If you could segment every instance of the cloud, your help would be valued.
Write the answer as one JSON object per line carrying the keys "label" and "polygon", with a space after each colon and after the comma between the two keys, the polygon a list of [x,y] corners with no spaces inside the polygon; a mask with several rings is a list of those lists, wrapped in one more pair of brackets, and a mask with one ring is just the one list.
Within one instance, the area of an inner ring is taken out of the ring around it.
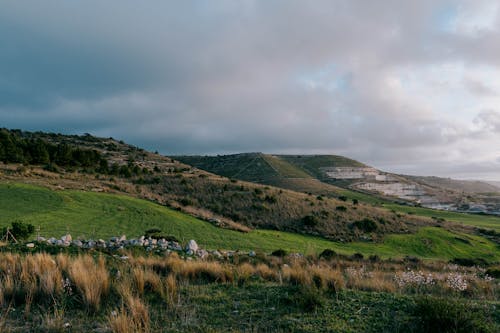
{"label": "cloud", "polygon": [[375,165],[417,174],[459,174],[451,165],[468,158],[477,163],[495,163],[499,134],[494,111],[499,102],[500,80],[500,21],[495,1],[466,2],[426,1],[402,3],[398,1],[363,2],[351,1],[318,1],[312,6],[301,1],[249,1],[236,3],[232,1],[170,3],[156,0],[147,5],[128,0],[112,1],[61,2],[62,1],[6,1],[0,13],[0,119],[2,126],[71,133],[92,133],[120,138],[168,154],[201,153],[223,153],[249,151],[344,154]]}

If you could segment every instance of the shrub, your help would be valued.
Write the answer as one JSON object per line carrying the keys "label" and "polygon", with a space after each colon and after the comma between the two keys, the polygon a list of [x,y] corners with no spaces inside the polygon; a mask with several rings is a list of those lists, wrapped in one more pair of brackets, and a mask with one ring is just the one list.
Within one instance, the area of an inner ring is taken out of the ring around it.
{"label": "shrub", "polygon": [[345,196],[339,196],[338,199],[345,202],[345,200],[346,202],[348,198]]}
{"label": "shrub", "polygon": [[497,279],[500,279],[500,267],[490,267],[486,272],[487,275]]}
{"label": "shrub", "polygon": [[347,207],[345,206],[337,206],[336,209],[338,211],[344,212],[347,211]]}
{"label": "shrub", "polygon": [[327,259],[328,260],[336,256],[336,252],[334,250],[330,249],[326,249],[322,251],[319,256],[321,258]]}
{"label": "shrub", "polygon": [[[31,224],[25,223],[19,221],[15,221],[11,223],[11,226],[12,227],[8,228],[11,234],[17,239],[26,239],[35,231],[35,227]],[[2,231],[2,235],[5,235],[7,232],[7,228],[3,228]]]}
{"label": "shrub", "polygon": [[316,226],[319,222],[317,218],[315,216],[311,215],[308,215],[302,218],[302,220],[303,224],[306,226],[312,227]]}
{"label": "shrub", "polygon": [[280,257],[284,257],[288,254],[287,253],[286,251],[282,249],[279,249],[274,251],[270,254],[273,256]]}
{"label": "shrub", "polygon": [[254,191],[254,192],[256,195],[260,195],[264,192],[259,188],[255,188]]}
{"label": "shrub", "polygon": [[358,229],[365,232],[372,232],[376,230],[378,226],[377,225],[374,221],[368,218],[364,218],[363,220],[360,220],[353,223],[352,225]]}
{"label": "shrub", "polygon": [[470,267],[477,266],[483,267],[488,266],[488,262],[484,259],[480,258],[455,258],[450,261],[450,263],[456,264],[462,266]]}
{"label": "shrub", "polygon": [[300,289],[295,293],[288,297],[287,301],[292,304],[298,307],[305,312],[313,312],[322,307],[323,307],[325,302],[324,297],[320,291],[316,289],[309,287],[300,287]]}
{"label": "shrub", "polygon": [[272,204],[276,203],[277,201],[276,197],[272,196],[266,195],[264,200],[269,203]]}
{"label": "shrub", "polygon": [[455,332],[459,333],[480,332],[487,332],[491,331],[487,325],[488,319],[484,309],[475,308],[457,300],[445,299],[429,297],[424,297],[417,300],[416,306],[414,310],[414,314],[418,319],[417,325],[420,332]]}
{"label": "shrub", "polygon": [[181,205],[186,206],[192,205],[192,201],[190,199],[186,198],[183,198],[179,201]]}
{"label": "shrub", "polygon": [[354,260],[363,260],[364,258],[363,254],[359,253],[355,253],[350,257]]}

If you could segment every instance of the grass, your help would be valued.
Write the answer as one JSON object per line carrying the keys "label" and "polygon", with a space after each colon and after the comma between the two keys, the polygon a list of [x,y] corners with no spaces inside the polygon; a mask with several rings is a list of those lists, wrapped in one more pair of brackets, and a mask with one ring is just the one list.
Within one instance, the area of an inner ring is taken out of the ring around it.
{"label": "grass", "polygon": [[494,243],[477,236],[450,232],[440,228],[421,228],[417,234],[387,236],[382,243],[357,242],[347,243],[332,242],[321,238],[285,232],[258,229],[248,233],[244,233],[218,228],[208,223],[171,209],[147,201],[119,195],[76,191],[54,191],[41,187],[16,183],[2,183],[0,187],[0,226],[7,226],[14,218],[40,227],[42,237],[59,237],[69,231],[74,238],[80,236],[84,237],[103,238],[124,234],[129,237],[139,237],[147,229],[158,227],[166,234],[173,235],[183,242],[194,239],[203,247],[210,249],[251,250],[269,252],[281,248],[291,252],[310,253],[318,253],[327,248],[346,254],[358,252],[368,255],[376,254],[382,257],[402,257],[408,255],[429,258],[451,259],[455,257],[474,258],[484,258],[490,260],[500,260],[500,253]]}
{"label": "grass", "polygon": [[[106,255],[96,257],[90,254],[76,256],[66,255],[0,253],[0,310],[9,332],[33,332],[96,331],[121,333],[128,332],[399,332],[456,332],[457,327],[466,332],[498,332],[500,321],[498,280],[485,280],[477,267],[461,268],[459,274],[468,282],[465,293],[451,288],[446,277],[457,274],[457,268],[439,263],[417,263],[412,271],[432,278],[435,283],[429,284],[417,280],[407,281],[403,286],[393,278],[410,272],[405,262],[354,260],[338,258],[327,261],[315,258],[306,258],[261,256],[254,258],[240,256],[232,261],[212,259],[202,260],[186,260],[174,253],[164,256],[131,256],[125,261]],[[51,297],[36,291],[44,289],[45,266],[50,266],[53,277],[67,276],[66,286],[53,288]],[[104,282],[108,292],[96,294],[90,299],[86,297],[87,291]],[[99,277],[88,278],[94,271],[110,277],[100,281]]]}
{"label": "grass", "polygon": [[469,214],[446,211],[417,207],[404,206],[395,204],[384,204],[383,207],[402,213],[412,214],[420,216],[439,218],[442,218],[446,220],[473,226],[500,231],[500,217],[474,214]]}
{"label": "grass", "polygon": [[289,178],[313,178],[309,174],[297,167],[285,161],[278,156],[268,155],[262,155],[263,159],[275,170],[279,173],[280,177]]}

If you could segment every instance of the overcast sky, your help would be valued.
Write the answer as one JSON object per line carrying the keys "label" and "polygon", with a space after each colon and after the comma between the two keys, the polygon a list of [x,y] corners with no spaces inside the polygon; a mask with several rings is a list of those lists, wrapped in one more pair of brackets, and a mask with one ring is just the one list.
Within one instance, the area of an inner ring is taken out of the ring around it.
{"label": "overcast sky", "polygon": [[412,174],[500,180],[500,11],[498,1],[399,1],[294,1],[288,0],[234,1],[141,1],[123,0],[49,1],[6,0],[0,3],[0,127],[72,133],[88,133],[125,140],[130,143],[166,154],[209,154],[258,151],[273,153],[330,153],[348,156],[385,170]]}

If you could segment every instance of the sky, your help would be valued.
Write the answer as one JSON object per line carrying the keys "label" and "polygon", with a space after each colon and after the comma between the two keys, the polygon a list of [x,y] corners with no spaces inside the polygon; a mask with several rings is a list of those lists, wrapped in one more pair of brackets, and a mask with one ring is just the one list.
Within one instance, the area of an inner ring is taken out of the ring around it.
{"label": "sky", "polygon": [[219,0],[210,1],[54,0],[5,0],[0,3],[0,127],[113,137],[141,147],[168,155],[185,154],[220,154],[242,152],[305,154],[337,154],[353,158],[387,171],[419,175],[432,175],[468,179],[500,180],[500,6],[498,1],[378,0],[371,1]]}

